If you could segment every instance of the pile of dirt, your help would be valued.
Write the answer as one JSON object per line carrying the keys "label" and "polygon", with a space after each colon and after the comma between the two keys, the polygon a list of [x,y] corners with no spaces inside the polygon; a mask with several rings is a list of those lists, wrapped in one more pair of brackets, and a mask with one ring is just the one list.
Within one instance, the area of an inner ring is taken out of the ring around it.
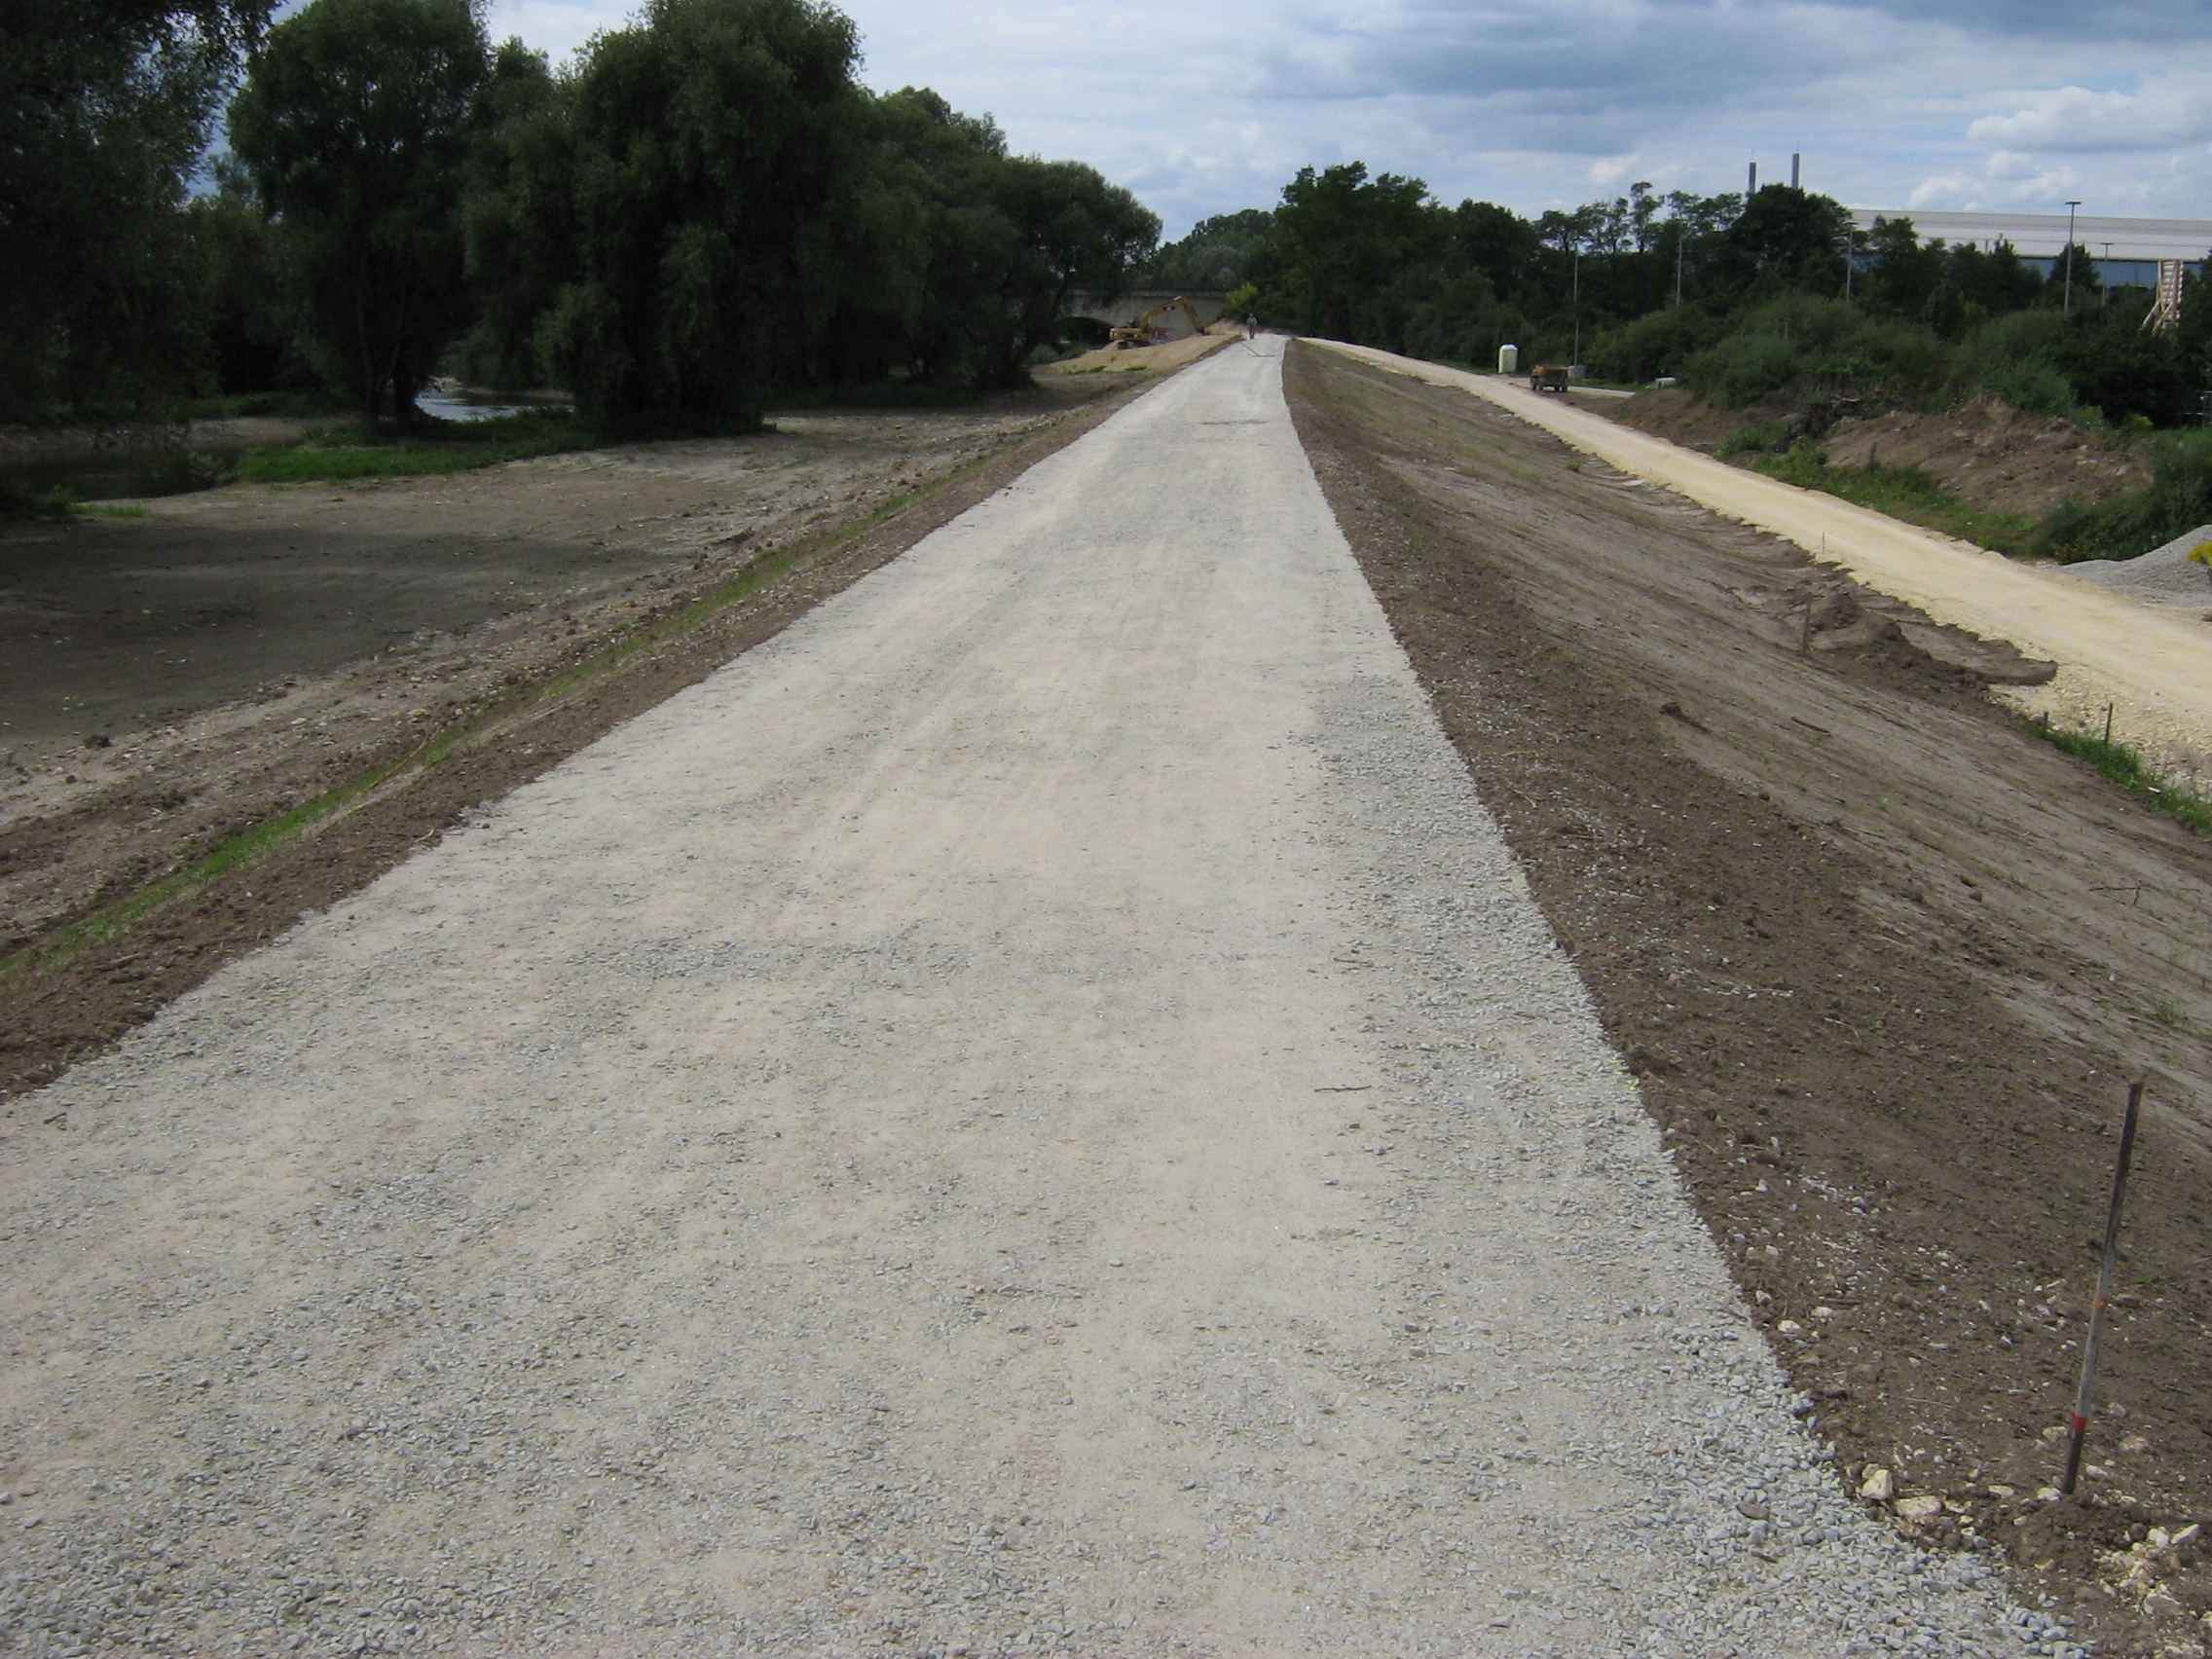
{"label": "pile of dirt", "polygon": [[[0,954],[17,953],[0,981],[0,1102],[37,1088],[295,919],[364,884],[454,822],[721,665],[1102,421],[1145,384],[1091,382],[953,414],[815,415],[755,439],[628,447],[460,475],[350,488],[239,489],[148,504],[149,518],[0,535],[0,660],[10,683],[0,789]],[[329,793],[364,787],[359,798],[250,862],[158,905],[113,936],[79,949],[71,932]],[[169,714],[148,725],[129,717],[150,703]]]}
{"label": "pile of dirt", "polygon": [[1889,465],[1923,468],[1955,497],[1977,506],[2038,519],[2071,498],[2088,503],[2148,484],[2151,475],[2131,454],[2066,419],[2026,415],[1999,402],[1978,400],[1961,408],[1935,414],[1900,412],[1840,424],[1823,439],[1831,464],[1842,466]]}
{"label": "pile of dirt", "polygon": [[[1306,349],[1287,370],[1301,433],[1364,570],[1677,1156],[1685,1182],[1855,1490],[1881,1471],[1899,1500],[1883,1511],[1922,1542],[2005,1553],[2030,1601],[2066,1600],[2112,1655],[2197,1654],[2212,1585],[2200,1547],[2150,1548],[2212,1517],[2212,1267],[2211,977],[2200,927],[2212,900],[2212,848],[2044,743],[1987,694],[2007,649],[1923,651],[1927,626],[1784,543],[1615,471],[1466,394]],[[2051,1502],[2089,1294],[2124,1080],[2153,1078],[2124,1238],[2124,1264],[2083,1494]]]}
{"label": "pile of dirt", "polygon": [[1039,375],[1059,378],[1150,371],[1162,372],[1174,369],[1242,338],[1240,332],[1231,333],[1226,325],[1217,325],[1217,333],[1190,336],[1155,345],[1124,348],[1111,345],[1040,368]]}
{"label": "pile of dirt", "polygon": [[2203,525],[2135,559],[2083,561],[2065,567],[2066,573],[2082,577],[2145,604],[2165,605],[2200,609],[2212,603],[2212,570],[2189,558],[2193,550],[2212,540],[2212,525]]}
{"label": "pile of dirt", "polygon": [[2129,452],[2065,419],[2028,415],[1986,398],[1939,413],[1893,412],[1866,419],[1830,419],[1827,411],[1810,411],[1793,401],[1771,399],[1742,410],[1725,410],[1679,389],[1660,389],[1623,400],[1590,401],[1593,411],[1680,444],[1714,454],[1728,437],[1750,425],[1780,422],[1818,436],[1832,465],[1858,467],[1874,464],[1924,469],[1956,498],[1973,506],[2037,519],[2070,499],[2094,502],[2147,484],[2151,475]]}

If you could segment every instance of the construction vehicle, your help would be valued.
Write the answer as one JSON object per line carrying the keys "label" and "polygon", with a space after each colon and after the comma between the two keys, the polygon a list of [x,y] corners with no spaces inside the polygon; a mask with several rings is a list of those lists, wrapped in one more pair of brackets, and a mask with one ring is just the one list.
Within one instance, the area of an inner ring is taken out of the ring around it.
{"label": "construction vehicle", "polygon": [[1530,373],[1530,386],[1531,390],[1565,392],[1568,389],[1569,372],[1567,366],[1538,363],[1531,366]]}
{"label": "construction vehicle", "polygon": [[1156,330],[1153,325],[1156,319],[1178,309],[1182,310],[1189,318],[1196,334],[1204,335],[1210,331],[1198,316],[1195,307],[1187,297],[1179,296],[1172,300],[1152,307],[1130,323],[1114,327],[1110,332],[1111,343],[1119,350],[1160,343],[1167,338],[1164,330]]}

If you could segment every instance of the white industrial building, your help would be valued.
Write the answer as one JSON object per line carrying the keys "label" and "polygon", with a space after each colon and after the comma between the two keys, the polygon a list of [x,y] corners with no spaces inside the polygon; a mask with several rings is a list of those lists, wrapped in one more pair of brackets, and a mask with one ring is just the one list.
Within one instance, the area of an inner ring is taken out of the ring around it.
{"label": "white industrial building", "polygon": [[[2212,258],[2212,219],[2172,219],[2081,215],[2073,220],[2075,241],[2097,266],[2095,279],[2109,285],[2156,286],[2158,262],[2180,260],[2201,270]],[[1852,219],[1863,231],[1870,231],[1878,219],[1909,219],[1922,240],[1940,239],[1950,245],[1972,245],[1987,249],[2008,241],[2027,264],[2048,271],[2066,245],[2069,222],[2068,214],[1979,213],[1890,208],[1852,208]]]}

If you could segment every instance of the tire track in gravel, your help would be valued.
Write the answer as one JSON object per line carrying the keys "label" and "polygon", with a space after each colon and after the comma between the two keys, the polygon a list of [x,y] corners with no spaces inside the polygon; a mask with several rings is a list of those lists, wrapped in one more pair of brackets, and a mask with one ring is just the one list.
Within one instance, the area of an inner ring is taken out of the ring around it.
{"label": "tire track in gravel", "polygon": [[5,1621],[18,1649],[527,1653],[1831,1654],[1914,1639],[1935,1653],[1994,1653],[2004,1607],[1973,1561],[1930,1562],[1871,1525],[1836,1492],[1558,948],[1361,579],[1291,428],[1274,349],[1235,348],[1177,377],[852,589],[203,987],[46,1093],[56,1115],[8,1145]]}

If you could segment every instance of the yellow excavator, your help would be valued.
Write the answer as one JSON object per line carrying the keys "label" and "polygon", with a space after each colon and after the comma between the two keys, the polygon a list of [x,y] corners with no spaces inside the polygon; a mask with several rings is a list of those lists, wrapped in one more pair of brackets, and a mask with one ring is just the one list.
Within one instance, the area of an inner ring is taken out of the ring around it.
{"label": "yellow excavator", "polygon": [[[1113,327],[1110,331],[1111,344],[1121,350],[1157,343],[1153,326],[1156,319],[1180,308],[1189,318],[1195,333],[1201,335],[1209,333],[1207,326],[1200,320],[1195,307],[1187,297],[1180,296],[1151,308],[1131,323]],[[1164,339],[1163,331],[1158,338]]]}

